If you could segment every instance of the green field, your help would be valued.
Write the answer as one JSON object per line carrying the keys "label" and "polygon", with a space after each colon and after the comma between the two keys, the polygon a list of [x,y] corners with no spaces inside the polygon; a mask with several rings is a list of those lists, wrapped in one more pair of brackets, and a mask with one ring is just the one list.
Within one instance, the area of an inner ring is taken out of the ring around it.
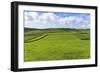
{"label": "green field", "polygon": [[55,29],[57,28],[53,29],[34,29],[24,28],[24,60],[25,62],[32,61],[40,61],[57,60],[68,60],[85,59],[90,58],[90,30],[88,29],[71,29],[63,28]]}

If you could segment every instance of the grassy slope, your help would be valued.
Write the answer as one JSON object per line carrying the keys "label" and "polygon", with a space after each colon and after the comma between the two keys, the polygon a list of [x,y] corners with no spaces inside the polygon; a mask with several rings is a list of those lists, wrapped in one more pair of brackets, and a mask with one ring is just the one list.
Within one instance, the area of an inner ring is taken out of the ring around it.
{"label": "grassy slope", "polygon": [[[43,30],[40,31],[34,30],[35,31],[25,32],[25,40],[24,47],[25,47],[24,51],[25,49],[24,53],[25,51],[24,56],[25,60],[23,61],[37,61],[52,60],[57,60],[72,59],[85,59],[90,57],[90,49],[89,30],[72,31],[70,30],[71,31],[63,30],[65,31],[59,30],[47,30],[51,32],[46,32]],[[47,35],[47,36],[36,41],[33,40],[34,39],[35,39],[39,37],[44,36],[42,35]],[[32,40],[34,41],[27,42],[28,40]]]}

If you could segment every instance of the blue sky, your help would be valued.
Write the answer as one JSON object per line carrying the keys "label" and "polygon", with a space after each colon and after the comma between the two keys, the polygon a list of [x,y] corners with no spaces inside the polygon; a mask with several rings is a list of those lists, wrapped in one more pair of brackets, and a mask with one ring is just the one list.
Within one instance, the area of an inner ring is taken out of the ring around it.
{"label": "blue sky", "polygon": [[85,29],[90,28],[90,14],[86,13],[69,13],[65,12],[67,13],[61,12],[41,12],[35,11],[37,12],[28,11],[24,11],[24,14],[25,26],[23,27],[32,28],[44,29],[51,28],[70,28],[81,29]]}

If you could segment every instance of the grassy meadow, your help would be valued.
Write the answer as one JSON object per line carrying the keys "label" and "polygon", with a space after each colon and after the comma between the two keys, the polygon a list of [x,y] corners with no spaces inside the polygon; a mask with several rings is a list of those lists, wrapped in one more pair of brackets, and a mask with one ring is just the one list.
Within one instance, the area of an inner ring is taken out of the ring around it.
{"label": "grassy meadow", "polygon": [[88,29],[76,29],[60,28],[56,28],[52,29],[54,28],[46,29],[36,29],[24,28],[24,60],[25,62],[32,61],[42,61],[59,60],[68,60],[85,59],[90,58],[90,30]]}

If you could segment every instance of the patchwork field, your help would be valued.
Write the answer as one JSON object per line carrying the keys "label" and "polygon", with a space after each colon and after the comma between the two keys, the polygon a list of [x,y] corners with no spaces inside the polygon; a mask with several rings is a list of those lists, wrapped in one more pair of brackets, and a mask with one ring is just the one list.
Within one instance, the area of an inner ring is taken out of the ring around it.
{"label": "patchwork field", "polygon": [[25,62],[32,61],[40,61],[57,60],[66,60],[85,59],[90,58],[90,30],[88,29],[69,29],[65,28],[57,29],[33,29],[25,28],[24,31],[25,29],[24,36],[24,60]]}

